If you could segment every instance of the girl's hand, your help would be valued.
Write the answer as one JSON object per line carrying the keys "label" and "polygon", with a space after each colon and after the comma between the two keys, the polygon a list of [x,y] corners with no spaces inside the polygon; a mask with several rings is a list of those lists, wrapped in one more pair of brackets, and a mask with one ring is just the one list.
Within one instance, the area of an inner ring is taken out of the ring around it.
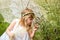
{"label": "girl's hand", "polygon": [[14,38],[15,35],[12,33],[11,32],[9,36],[13,38]]}
{"label": "girl's hand", "polygon": [[10,35],[10,40],[14,40],[15,35],[12,33]]}
{"label": "girl's hand", "polygon": [[33,29],[35,32],[38,28],[38,24],[35,24]]}

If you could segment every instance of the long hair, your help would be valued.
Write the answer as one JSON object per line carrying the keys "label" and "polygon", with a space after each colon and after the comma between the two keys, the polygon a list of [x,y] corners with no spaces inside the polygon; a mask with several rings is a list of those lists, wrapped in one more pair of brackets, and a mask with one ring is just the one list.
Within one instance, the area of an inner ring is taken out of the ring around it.
{"label": "long hair", "polygon": [[[22,16],[19,22],[21,25],[25,26],[25,18],[24,17],[26,16]],[[24,14],[28,12],[34,12],[30,9],[27,8],[20,13],[23,14]],[[30,15],[32,19],[34,15],[31,14],[32,15]]]}

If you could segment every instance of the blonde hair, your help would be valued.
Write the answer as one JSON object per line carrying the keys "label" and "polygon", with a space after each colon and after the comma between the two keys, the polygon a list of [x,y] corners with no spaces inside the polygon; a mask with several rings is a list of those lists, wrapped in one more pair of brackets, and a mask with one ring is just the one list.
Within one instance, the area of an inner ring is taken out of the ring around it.
{"label": "blonde hair", "polygon": [[[34,14],[27,14],[30,15],[31,18],[34,18],[35,15],[32,10],[27,8],[20,13],[23,14],[24,14],[28,12],[31,13],[32,13]],[[25,26],[25,18],[24,17],[26,16],[22,16],[19,23],[24,26]]]}

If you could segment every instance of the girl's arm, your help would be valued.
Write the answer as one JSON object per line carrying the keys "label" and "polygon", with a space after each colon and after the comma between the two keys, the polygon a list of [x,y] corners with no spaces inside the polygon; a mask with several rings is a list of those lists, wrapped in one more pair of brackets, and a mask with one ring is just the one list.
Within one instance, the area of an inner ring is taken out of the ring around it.
{"label": "girl's arm", "polygon": [[31,39],[33,38],[36,31],[35,30],[31,30],[30,28],[29,33],[29,35]]}
{"label": "girl's arm", "polygon": [[35,27],[32,29],[32,27],[29,31],[29,33],[31,40],[33,38],[35,33],[38,28],[37,24],[33,26]]}
{"label": "girl's arm", "polygon": [[13,35],[14,35],[11,31],[16,23],[17,22],[13,20],[13,21],[9,26],[6,31],[6,33],[10,36],[8,37],[13,37]]}

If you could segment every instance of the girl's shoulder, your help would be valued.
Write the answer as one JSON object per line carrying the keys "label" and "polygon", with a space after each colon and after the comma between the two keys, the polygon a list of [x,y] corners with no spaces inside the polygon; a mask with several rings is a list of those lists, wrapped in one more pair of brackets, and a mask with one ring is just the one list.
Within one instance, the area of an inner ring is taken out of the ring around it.
{"label": "girl's shoulder", "polygon": [[14,21],[18,21],[20,19],[13,19]]}
{"label": "girl's shoulder", "polygon": [[18,22],[20,20],[18,19],[13,19],[12,23],[13,22]]}

